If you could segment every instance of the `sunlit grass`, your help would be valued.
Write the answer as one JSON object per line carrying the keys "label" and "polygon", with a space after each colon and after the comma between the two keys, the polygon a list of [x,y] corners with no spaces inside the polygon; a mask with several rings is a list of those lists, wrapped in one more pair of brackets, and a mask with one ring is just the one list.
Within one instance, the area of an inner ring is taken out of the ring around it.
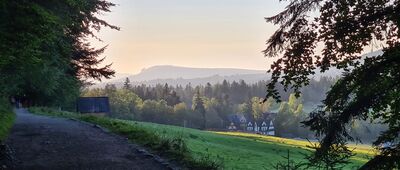
{"label": "sunlit grass", "polygon": [[[267,136],[263,135],[250,133],[236,132],[212,132],[215,133],[225,135],[255,139],[271,143],[273,143],[285,146],[292,147],[296,147],[304,149],[311,150],[309,146],[316,144],[316,142],[309,141],[305,140],[299,140],[283,138],[271,136]],[[350,159],[357,161],[364,162],[368,161],[371,157],[378,153],[375,149],[368,145],[358,144],[349,144],[349,149],[350,149],[357,155],[353,157]]]}
{"label": "sunlit grass", "polygon": [[[210,154],[216,159],[222,159],[226,169],[245,169],[272,168],[273,165],[280,161],[285,161],[283,157],[284,155],[285,157],[289,149],[291,158],[297,162],[304,162],[304,154],[308,154],[312,150],[307,146],[311,145],[308,141],[291,139],[247,133],[239,132],[227,132],[205,131],[174,126],[142,122],[138,122],[126,121],[133,123],[138,124],[151,131],[167,136],[182,136],[187,141],[189,147],[193,152],[195,154]],[[346,166],[345,169],[353,169],[361,165],[369,160],[374,155],[375,151],[370,146],[364,145],[350,145],[351,149],[354,149],[355,156],[350,159],[352,163]]]}
{"label": "sunlit grass", "polygon": [[[276,143],[290,146],[295,147],[300,147],[306,149],[311,149],[307,146],[309,146],[312,144],[316,144],[316,142],[311,141],[311,144],[309,141],[305,140],[301,140],[282,138],[273,136],[269,136],[257,134],[240,132],[212,132],[214,133],[233,136],[250,138],[263,140],[264,141]],[[364,154],[372,156],[376,154],[376,150],[374,150],[371,146],[367,145],[359,144],[349,144],[349,149],[354,149],[353,152],[357,154]]]}

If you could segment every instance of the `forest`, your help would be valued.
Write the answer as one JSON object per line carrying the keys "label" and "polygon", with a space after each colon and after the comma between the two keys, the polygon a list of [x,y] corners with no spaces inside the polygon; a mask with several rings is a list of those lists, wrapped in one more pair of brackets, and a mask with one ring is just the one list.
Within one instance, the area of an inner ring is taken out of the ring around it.
{"label": "forest", "polygon": [[[122,88],[118,88],[113,84],[108,84],[103,88],[87,88],[82,91],[82,96],[88,97],[109,96],[110,102],[111,112],[109,116],[123,119],[167,124],[202,129],[226,130],[230,123],[228,116],[235,114],[243,114],[247,120],[252,120],[257,121],[262,119],[262,114],[266,112],[277,113],[274,122],[277,136],[295,138],[306,138],[313,139],[313,133],[306,128],[303,127],[301,123],[308,115],[323,99],[327,91],[330,87],[338,79],[327,77],[322,77],[319,79],[312,79],[310,85],[302,89],[302,94],[299,98],[289,91],[285,92],[283,88],[280,91],[282,98],[282,102],[278,102],[272,98],[268,98],[264,103],[266,81],[260,81],[254,84],[247,84],[244,80],[229,82],[225,80],[221,83],[213,84],[207,83],[204,85],[193,86],[189,84],[183,87],[179,85],[175,86],[171,86],[167,84],[158,84],[154,86],[146,85],[132,85],[127,77]],[[371,124],[367,121],[355,121],[351,127],[351,132],[367,143],[373,140],[385,127],[379,124]]]}

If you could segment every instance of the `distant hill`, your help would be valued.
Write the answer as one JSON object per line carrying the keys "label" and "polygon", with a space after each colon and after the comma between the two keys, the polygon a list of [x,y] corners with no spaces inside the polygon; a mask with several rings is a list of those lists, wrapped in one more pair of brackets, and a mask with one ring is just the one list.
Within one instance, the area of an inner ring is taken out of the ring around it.
{"label": "distant hill", "polygon": [[132,84],[147,84],[152,85],[159,84],[163,84],[167,83],[171,85],[185,85],[190,83],[193,85],[205,84],[205,83],[209,82],[213,84],[221,82],[225,79],[229,81],[234,81],[244,80],[249,83],[256,82],[260,80],[264,80],[268,78],[265,70],[235,69],[237,68],[196,68],[184,67],[165,65],[155,66],[143,70],[139,73],[135,75],[125,75],[123,78],[119,75],[112,79],[108,81],[104,81],[92,87],[101,87],[108,83],[112,83],[121,87],[127,76],[129,78]]}
{"label": "distant hill", "polygon": [[[92,86],[93,87],[104,87],[107,83],[114,84],[118,87],[121,87],[127,76],[133,85],[145,84],[149,85],[164,84],[166,83],[173,86],[180,85],[184,86],[190,83],[190,84],[194,86],[199,85],[203,85],[209,82],[209,83],[213,84],[220,83],[224,80],[231,81],[229,82],[244,80],[247,84],[252,84],[262,80],[267,80],[270,78],[270,74],[268,74],[263,70],[238,69],[230,68],[195,68],[172,66],[155,66],[147,69],[143,69],[139,74],[133,75],[126,74],[118,75],[114,78],[107,81],[102,82]],[[322,75],[327,76],[336,76],[341,74],[336,70],[331,70],[326,73],[313,75],[318,78]]]}
{"label": "distant hill", "polygon": [[248,74],[264,74],[267,72],[264,70],[252,70],[246,69],[224,68],[196,68],[184,67],[165,65],[155,66],[142,70],[139,74],[128,77],[132,80],[137,81],[146,81],[158,79],[191,79],[208,77],[216,75],[223,76],[241,75]]}
{"label": "distant hill", "polygon": [[[208,82],[212,84],[221,83],[224,79],[231,82],[243,80],[249,84],[255,83],[261,80],[268,80],[270,77],[270,75],[266,73],[266,70],[254,70],[248,69],[226,68],[195,68],[185,67],[166,65],[159,65],[144,69],[139,73],[135,75],[129,74],[118,74],[113,78],[109,80],[104,81],[92,87],[103,87],[107,83],[111,83],[121,87],[127,76],[130,80],[133,85],[141,84],[145,84],[149,85],[162,84],[168,83],[170,85],[186,85],[190,83],[194,85],[206,84]],[[323,73],[318,72],[310,77],[317,79],[323,76],[330,77],[336,77],[341,75],[343,71],[333,68]],[[383,54],[381,50],[380,50],[369,53],[365,54],[364,53],[363,57],[369,57]]]}
{"label": "distant hill", "polygon": [[[201,78],[185,79],[181,78],[173,79],[172,78],[166,79],[157,79],[145,81],[133,81],[131,78],[131,84],[135,85],[144,84],[153,86],[157,84],[164,84],[166,83],[173,86],[180,85],[184,86],[190,83],[190,84],[194,86],[199,85],[203,85],[207,83],[215,84],[220,83],[224,80],[226,80],[230,82],[243,80],[247,83],[252,84],[257,82],[261,80],[266,80],[270,77],[266,74],[244,74],[246,75],[241,75],[223,76],[217,75],[206,77]],[[118,87],[122,86],[125,79],[126,78],[119,80],[118,80],[111,82],[109,82],[114,84]],[[103,86],[107,83],[103,83],[94,87]]]}

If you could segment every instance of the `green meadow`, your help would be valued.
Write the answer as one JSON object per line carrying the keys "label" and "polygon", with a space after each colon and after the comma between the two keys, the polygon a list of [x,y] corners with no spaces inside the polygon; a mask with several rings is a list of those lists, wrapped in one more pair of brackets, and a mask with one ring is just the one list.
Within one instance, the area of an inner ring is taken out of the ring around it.
{"label": "green meadow", "polygon": [[[270,136],[237,132],[226,132],[204,131],[174,126],[150,123],[125,121],[127,122],[139,125],[149,130],[164,136],[172,137],[177,136],[181,136],[187,141],[187,145],[194,155],[201,155],[208,154],[215,159],[223,161],[225,169],[271,169],[278,162],[287,160],[282,156],[287,156],[289,149],[290,158],[297,162],[304,162],[304,153],[308,154],[310,150],[307,146],[311,144],[307,141],[289,139]],[[350,145],[356,154],[351,160],[352,163],[346,166],[345,169],[355,169],[370,159],[376,153],[371,147],[364,145]]]}

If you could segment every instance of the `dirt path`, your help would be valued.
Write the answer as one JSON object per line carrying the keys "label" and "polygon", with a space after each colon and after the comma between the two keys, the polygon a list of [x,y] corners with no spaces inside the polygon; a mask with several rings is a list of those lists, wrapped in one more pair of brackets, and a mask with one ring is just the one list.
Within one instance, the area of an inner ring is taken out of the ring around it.
{"label": "dirt path", "polygon": [[16,169],[140,169],[144,170],[153,169],[168,169],[163,165],[156,161],[151,157],[138,151],[137,146],[129,143],[121,137],[107,133],[99,129],[92,126],[71,120],[59,118],[53,118],[35,115],[28,113],[25,109],[20,109],[15,111],[17,112],[17,119],[10,136],[6,143],[15,150],[15,156],[17,165]]}

